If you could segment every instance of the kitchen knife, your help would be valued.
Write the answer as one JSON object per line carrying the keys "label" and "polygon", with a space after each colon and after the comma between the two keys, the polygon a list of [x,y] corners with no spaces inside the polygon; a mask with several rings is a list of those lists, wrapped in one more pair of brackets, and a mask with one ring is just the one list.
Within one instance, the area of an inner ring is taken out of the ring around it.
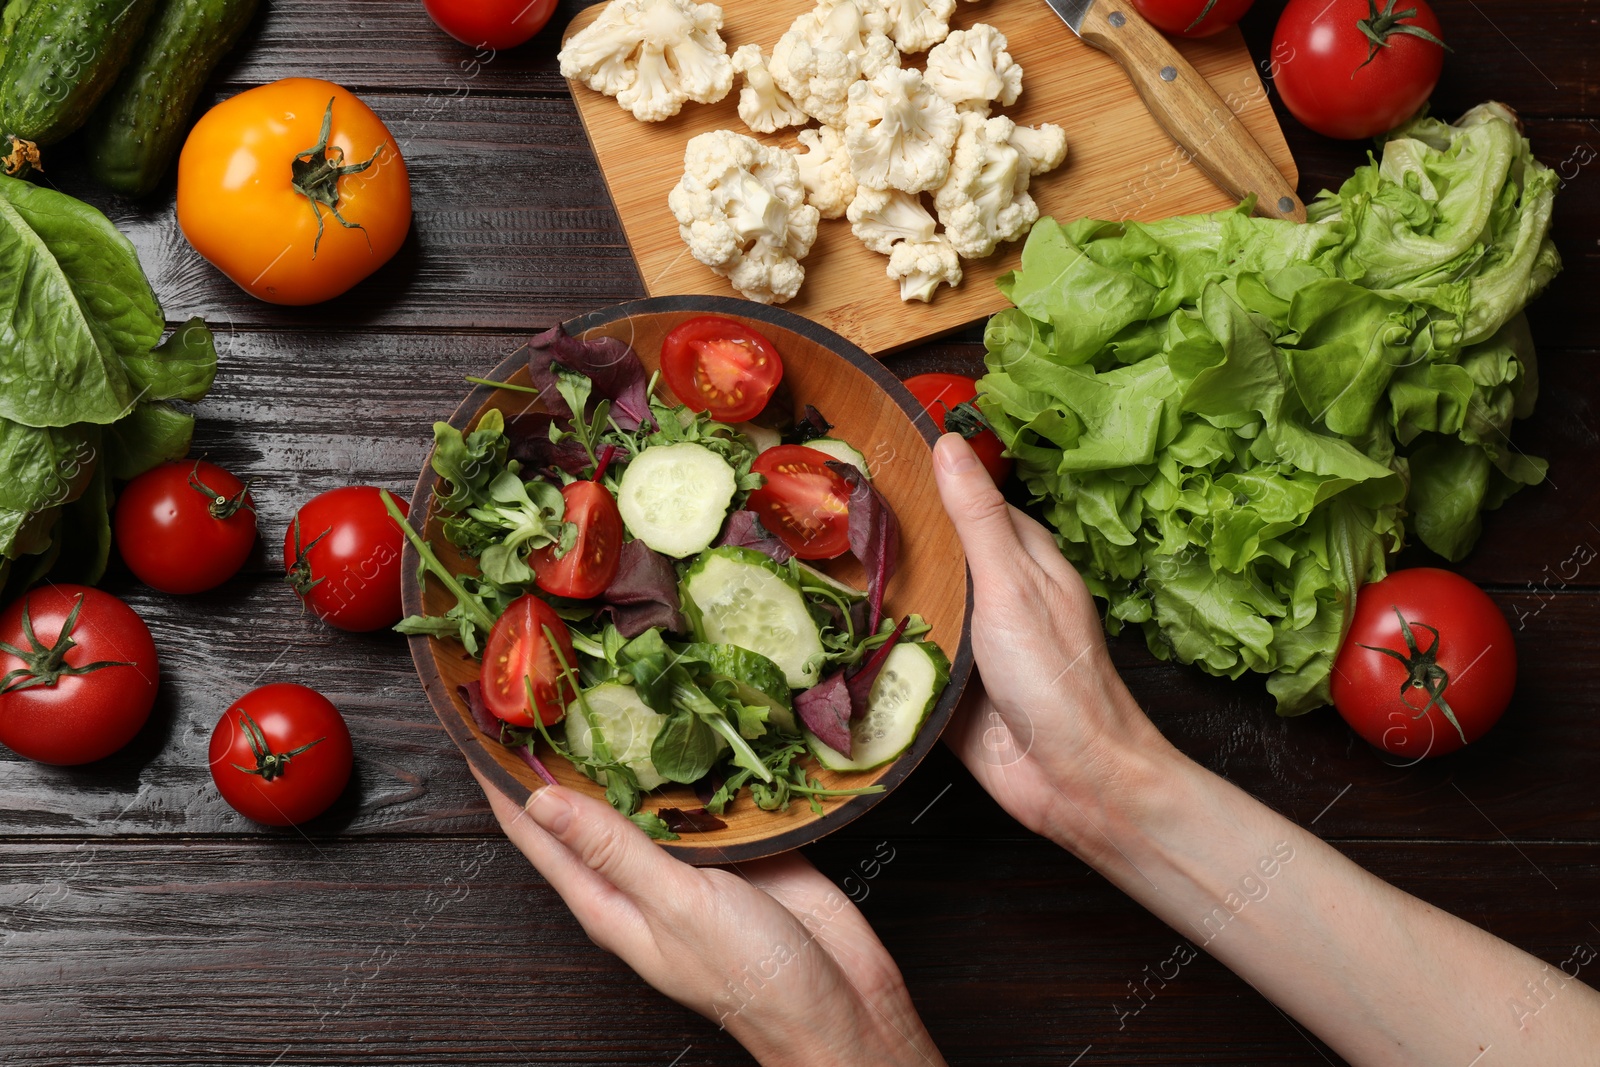
{"label": "kitchen knife", "polygon": [[1254,192],[1257,215],[1305,222],[1305,207],[1283,176],[1225,102],[1161,34],[1138,14],[1130,0],[1045,0],[1079,38],[1115,59],[1125,70],[1150,111],[1201,171],[1226,192],[1241,199]]}

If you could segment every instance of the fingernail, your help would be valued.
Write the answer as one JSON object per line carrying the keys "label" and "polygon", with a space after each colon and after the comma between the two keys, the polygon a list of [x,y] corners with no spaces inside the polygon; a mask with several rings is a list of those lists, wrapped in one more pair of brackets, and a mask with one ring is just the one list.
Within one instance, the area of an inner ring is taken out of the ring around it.
{"label": "fingernail", "polygon": [[964,474],[974,469],[979,464],[970,446],[956,433],[947,433],[941,437],[936,447],[936,457],[941,467],[949,474]]}
{"label": "fingernail", "polygon": [[569,801],[549,786],[545,786],[538,792],[532,795],[526,805],[526,810],[535,823],[550,833],[559,837],[567,830],[573,815],[573,809]]}

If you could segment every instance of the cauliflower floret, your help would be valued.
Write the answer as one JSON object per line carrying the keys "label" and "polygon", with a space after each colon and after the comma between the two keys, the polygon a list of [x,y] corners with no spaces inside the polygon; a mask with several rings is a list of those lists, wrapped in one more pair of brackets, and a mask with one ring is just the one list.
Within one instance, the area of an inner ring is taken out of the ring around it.
{"label": "cauliflower floret", "polygon": [[896,241],[923,243],[933,240],[937,223],[923,205],[919,196],[899,191],[861,188],[851,202],[847,214],[854,234],[869,250],[889,256]]}
{"label": "cauliflower floret", "polygon": [[734,51],[731,61],[733,70],[744,75],[745,83],[740,93],[738,107],[740,118],[753,130],[768,134],[782,127],[806,124],[810,118],[774,83],[758,44],[746,44]]}
{"label": "cauliflower floret", "polygon": [[685,150],[685,172],[667,199],[680,228],[680,234],[694,257],[724,277],[745,297],[763,303],[784,303],[795,296],[804,278],[804,270],[799,261],[808,254],[817,236],[819,210],[804,203],[805,193],[794,154],[732,131],[718,130],[692,137]]}
{"label": "cauliflower floret", "polygon": [[801,179],[807,191],[807,202],[818,209],[822,218],[835,219],[844,215],[857,190],[857,185],[851,169],[842,133],[833,127],[802,130],[798,136],[799,144],[808,151],[795,153]]}
{"label": "cauliflower floret", "polygon": [[949,32],[949,21],[956,7],[956,0],[884,0],[884,5],[891,19],[891,35],[900,51],[908,53],[923,52],[943,40]]}
{"label": "cauliflower floret", "polygon": [[1032,165],[1009,141],[1016,125],[1007,117],[986,118],[974,111],[962,114],[962,130],[956,145],[947,181],[935,192],[935,206],[947,236],[961,257],[972,259],[989,255],[1001,241],[1013,241],[1024,235],[1039,216],[1037,206],[1027,191]]}
{"label": "cauliflower floret", "polygon": [[1008,142],[1030,163],[1030,174],[1036,176],[1055,169],[1064,162],[1067,152],[1067,146],[1064,130],[1057,125],[1045,123],[1038,127],[1015,126]]}
{"label": "cauliflower floret", "polygon": [[941,283],[954,287],[960,284],[963,274],[958,254],[948,240],[941,236],[925,242],[903,241],[893,246],[887,269],[888,277],[900,281],[900,294],[903,301],[917,300],[925,303],[930,301]]}
{"label": "cauliflower floret", "polygon": [[619,104],[642,121],[660,121],[679,113],[686,99],[709,104],[721,100],[732,88],[733,69],[719,32],[723,22],[722,8],[710,3],[695,4],[689,0],[612,0],[591,25],[569,38],[558,56],[563,77],[582,81],[590,88],[616,98]]}
{"label": "cauliflower floret", "polygon": [[875,188],[894,188],[909,192],[935,189],[946,180],[952,147],[961,129],[960,118],[952,105],[927,87],[920,70],[889,68],[869,80],[850,86],[845,139],[857,183]]}
{"label": "cauliflower floret", "polygon": [[934,91],[962,111],[973,111],[988,116],[991,103],[997,101],[1005,107],[1015,103],[1022,89],[1023,68],[1008,54],[1006,36],[992,25],[978,23],[970,29],[951,32],[946,39],[928,54],[924,79]]}
{"label": "cauliflower floret", "polygon": [[887,35],[891,21],[879,0],[821,0],[814,9],[799,16],[776,44],[768,68],[776,84],[793,99],[803,111],[827,125],[844,127],[848,90],[859,78],[875,76],[881,69],[900,66],[900,53]]}

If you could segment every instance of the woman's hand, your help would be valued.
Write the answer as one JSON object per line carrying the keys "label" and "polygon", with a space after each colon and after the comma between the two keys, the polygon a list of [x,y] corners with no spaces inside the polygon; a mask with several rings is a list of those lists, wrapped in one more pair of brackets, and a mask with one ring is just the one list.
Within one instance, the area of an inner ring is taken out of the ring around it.
{"label": "woman's hand", "polygon": [[1134,701],[1110,661],[1098,612],[1084,583],[1045,528],[1007,503],[962,437],[947,433],[935,447],[935,474],[943,502],[963,543],[974,586],[972,645],[982,685],[970,687],[961,710],[944,737],[991,796],[1024,825],[1090,857],[1107,846],[1101,817],[1143,757],[1171,750]]}
{"label": "woman's hand", "polygon": [[740,865],[733,869],[695,868],[674,859],[606,803],[557,786],[544,788],[521,809],[478,777],[507,836],[558,891],[596,945],[620,957],[655,988],[728,1029],[763,1065],[794,1064],[944,1064],[914,1009],[898,969],[861,914],[828,879],[797,853]]}

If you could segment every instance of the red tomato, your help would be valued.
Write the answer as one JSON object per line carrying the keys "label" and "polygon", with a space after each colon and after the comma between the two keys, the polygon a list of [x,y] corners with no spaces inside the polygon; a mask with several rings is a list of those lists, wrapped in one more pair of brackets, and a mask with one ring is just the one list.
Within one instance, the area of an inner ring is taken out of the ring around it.
{"label": "red tomato", "polygon": [[[534,727],[536,715],[548,727],[564,718],[566,705],[575,695],[562,664],[575,671],[576,661],[568,627],[547,602],[529,593],[512,602],[492,628],[484,653],[481,681],[484,702],[492,714],[515,726]],[[531,684],[533,707],[529,706],[528,691]]]}
{"label": "red tomato", "polygon": [[1252,5],[1253,0],[1133,0],[1134,5],[1145,19],[1164,32],[1189,38],[1200,38],[1213,35],[1238,22]]}
{"label": "red tomato", "polygon": [[210,770],[221,796],[240,814],[266,825],[285,826],[306,822],[327,810],[346,788],[353,765],[352,742],[345,721],[333,704],[315,690],[292,683],[273,683],[252,690],[235,702],[217,723],[209,743]]}
{"label": "red tomato", "polygon": [[660,367],[663,378],[682,403],[694,411],[704,411],[720,422],[745,422],[760,413],[782,380],[783,366],[780,355],[766,337],[733,319],[709,315],[689,319],[672,330],[662,341]]}
{"label": "red tomato", "polygon": [[972,402],[976,395],[976,381],[968,376],[949,373],[927,373],[906,379],[904,383],[933,419],[940,430],[962,432],[997,485],[1002,484],[1011,472],[1013,462],[1004,455],[1004,447],[992,430],[984,429],[968,437],[963,426],[948,424],[947,417],[959,404]]}
{"label": "red tomato", "polygon": [[1331,687],[1334,704],[1343,718],[1367,741],[1394,754],[1416,759],[1450,753],[1481,736],[1497,721],[1510,701],[1516,678],[1516,648],[1504,615],[1481,589],[1453,572],[1432,568],[1415,568],[1396,572],[1360,590],[1349,631],[1334,664]]}
{"label": "red tomato", "polygon": [[238,572],[255,543],[257,524],[254,502],[243,483],[224,469],[203,461],[180,461],[160,465],[130,481],[117,500],[114,523],[115,540],[128,567],[144,583],[165,593],[188,594],[215,588]]}
{"label": "red tomato", "polygon": [[549,20],[556,6],[556,0],[423,0],[424,9],[442,30],[460,42],[474,47],[501,50],[520,45],[536,34]]}
{"label": "red tomato", "polygon": [[148,627],[130,607],[112,595],[81,585],[56,585],[37,588],[9,606],[0,619],[0,742],[27,759],[58,765],[76,765],[102,759],[128,744],[146,722],[155,699],[159,675],[157,655]]}
{"label": "red tomato", "polygon": [[618,569],[623,535],[623,523],[615,500],[608,489],[593,480],[569,483],[562,491],[565,504],[564,520],[577,526],[577,538],[570,550],[558,559],[553,545],[534,551],[528,559],[536,574],[536,586],[553,595],[581,599],[596,597],[610,584]]}
{"label": "red tomato", "polygon": [[758,515],[763,525],[801,559],[830,559],[848,549],[848,511],[849,485],[843,477],[826,466],[830,456],[804,445],[780,445],[759,454],[752,465],[752,472],[764,475],[766,484],[750,493],[746,507]]}
{"label": "red tomato", "polygon": [[[284,546],[285,578],[307,607],[328,624],[347,631],[364,632],[391,626],[401,618],[401,554],[403,535],[384,507],[378,488],[352,485],[324,492],[302,506],[286,532]],[[408,504],[396,497],[396,503],[403,515],[408,513]]]}
{"label": "red tomato", "polygon": [[[1274,81],[1286,106],[1302,124],[1326,136],[1345,139],[1364,139],[1388,131],[1416,114],[1430,96],[1442,69],[1444,48],[1439,38],[1441,27],[1427,0],[1405,0],[1395,13],[1396,0],[1385,0],[1381,10],[1377,0],[1290,0],[1277,23],[1272,50]],[[1383,48],[1373,44],[1363,31],[1363,25],[1384,42]]]}

